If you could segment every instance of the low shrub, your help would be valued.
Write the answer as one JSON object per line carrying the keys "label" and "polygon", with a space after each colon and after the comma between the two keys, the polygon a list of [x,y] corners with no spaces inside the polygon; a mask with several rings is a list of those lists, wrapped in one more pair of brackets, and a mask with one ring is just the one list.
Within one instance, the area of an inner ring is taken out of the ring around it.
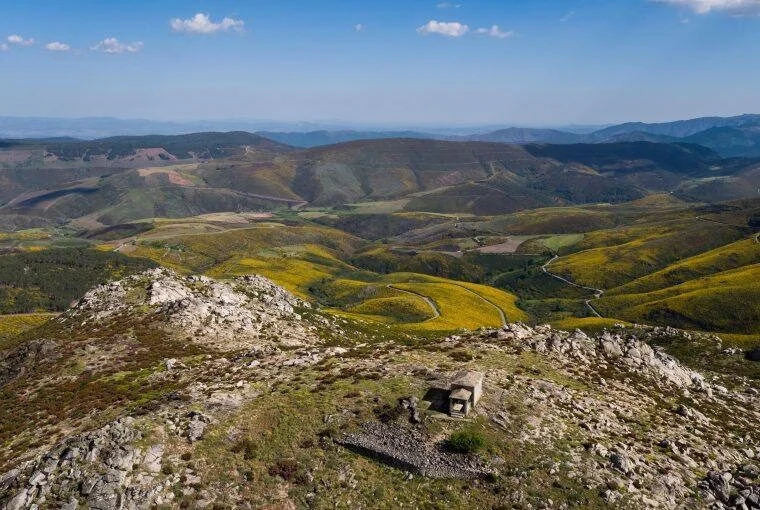
{"label": "low shrub", "polygon": [[485,437],[480,433],[473,431],[466,430],[453,433],[450,437],[448,443],[449,448],[453,451],[460,453],[470,454],[475,453],[480,450],[485,446]]}

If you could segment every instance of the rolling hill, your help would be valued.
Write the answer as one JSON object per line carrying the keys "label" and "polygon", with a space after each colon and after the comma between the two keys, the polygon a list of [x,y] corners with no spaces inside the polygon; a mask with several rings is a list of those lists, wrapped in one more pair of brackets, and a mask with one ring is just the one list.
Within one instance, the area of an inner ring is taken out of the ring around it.
{"label": "rolling hill", "polygon": [[661,123],[649,123],[633,122],[611,126],[588,133],[576,133],[558,130],[546,129],[512,128],[468,136],[463,139],[472,140],[512,143],[571,144],[575,143],[598,144],[606,144],[622,142],[685,143],[702,145],[715,151],[724,157],[760,157],[760,115],[742,115],[734,117],[709,117]]}
{"label": "rolling hill", "polygon": [[63,224],[76,219],[87,228],[95,229],[146,218],[161,217],[173,218],[225,211],[268,211],[306,206],[336,208],[359,203],[397,201],[407,211],[453,214],[494,215],[544,207],[599,203],[619,203],[640,199],[652,193],[672,191],[684,200],[711,201],[751,197],[760,176],[752,160],[724,160],[713,151],[698,145],[639,142],[559,145],[545,144],[520,145],[483,142],[458,142],[407,138],[357,141],[300,150],[249,133],[231,132],[173,136],[121,137],[93,141],[49,140],[16,141],[0,151],[0,216],[15,216],[14,224],[33,225]]}

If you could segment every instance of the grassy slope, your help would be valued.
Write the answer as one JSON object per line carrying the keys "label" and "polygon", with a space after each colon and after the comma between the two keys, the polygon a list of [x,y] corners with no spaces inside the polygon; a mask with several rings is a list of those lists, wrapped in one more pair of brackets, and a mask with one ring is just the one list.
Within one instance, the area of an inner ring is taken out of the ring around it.
{"label": "grassy slope", "polygon": [[681,284],[693,279],[752,264],[760,263],[760,245],[752,239],[744,239],[683,260],[658,271],[608,291],[608,295],[634,294],[652,291]]}
{"label": "grassy slope", "polygon": [[[312,300],[317,298],[346,315],[420,331],[445,331],[502,325],[499,308],[510,321],[527,320],[527,315],[516,307],[517,298],[511,294],[491,287],[413,273],[393,273],[384,276],[368,271],[361,271],[343,261],[355,248],[362,244],[360,240],[337,230],[316,226],[287,226],[280,224],[261,227],[239,229],[215,234],[178,236],[139,245],[134,252],[185,272],[195,271],[222,278],[254,273],[266,276],[301,297]],[[424,297],[433,301],[440,312],[440,317],[433,318],[435,314]]]}
{"label": "grassy slope", "polygon": [[32,314],[0,315],[0,350],[10,347],[10,343],[13,338],[25,331],[32,329],[45,323],[57,314],[50,313],[36,313]]}
{"label": "grassy slope", "polygon": [[659,270],[682,259],[716,248],[744,237],[743,231],[725,225],[686,218],[678,220],[667,221],[657,224],[588,233],[577,247],[584,250],[558,260],[551,265],[552,271],[563,275],[582,285],[601,288],[614,288],[635,279]]}
{"label": "grassy slope", "polygon": [[633,294],[623,294],[603,298],[595,304],[604,315],[614,316],[631,321],[665,324],[678,327],[747,334],[760,334],[760,290],[756,283],[760,278],[760,264],[755,264],[688,281],[684,283],[656,291]]}

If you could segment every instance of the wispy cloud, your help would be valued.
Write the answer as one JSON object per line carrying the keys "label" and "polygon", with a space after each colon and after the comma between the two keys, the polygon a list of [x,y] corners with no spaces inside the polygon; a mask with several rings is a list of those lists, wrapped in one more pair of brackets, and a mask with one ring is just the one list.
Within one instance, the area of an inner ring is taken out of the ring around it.
{"label": "wispy cloud", "polygon": [[192,18],[186,19],[175,18],[170,21],[170,25],[173,31],[178,33],[197,34],[201,34],[205,35],[223,32],[242,32],[245,24],[243,20],[226,17],[217,23],[212,21],[209,14],[197,13]]}
{"label": "wispy cloud", "polygon": [[7,44],[5,43],[0,43],[0,51],[8,51],[9,48]]}
{"label": "wispy cloud", "polygon": [[661,3],[690,9],[698,14],[706,14],[714,11],[719,12],[723,12],[737,16],[760,15],[760,0],[651,0],[657,3]]}
{"label": "wispy cloud", "polygon": [[461,6],[461,4],[458,4],[450,2],[442,2],[437,4],[437,8],[440,9],[459,9]]}
{"label": "wispy cloud", "polygon": [[475,31],[479,35],[484,35],[500,39],[504,39],[512,37],[516,34],[514,31],[502,31],[498,25],[494,25],[489,28],[480,28]]}
{"label": "wispy cloud", "polygon": [[26,39],[21,36],[17,34],[7,36],[7,42],[14,45],[23,46],[32,46],[36,41],[32,38]]}
{"label": "wispy cloud", "polygon": [[359,23],[359,24],[354,25],[354,30],[357,32],[361,32],[365,31],[366,28],[364,24]]}
{"label": "wispy cloud", "polygon": [[71,49],[69,45],[61,42],[55,41],[45,45],[45,49],[49,51],[58,52],[67,52]]}
{"label": "wispy cloud", "polygon": [[109,54],[138,53],[143,47],[143,42],[123,43],[116,38],[110,37],[101,41],[96,45],[90,48],[92,51],[98,51]]}
{"label": "wispy cloud", "polygon": [[575,16],[575,11],[570,11],[560,18],[560,21],[563,22],[563,23],[568,21]]}
{"label": "wispy cloud", "polygon": [[436,34],[456,38],[466,35],[470,29],[468,25],[457,22],[441,22],[434,20],[432,20],[417,29],[417,32],[422,35]]}

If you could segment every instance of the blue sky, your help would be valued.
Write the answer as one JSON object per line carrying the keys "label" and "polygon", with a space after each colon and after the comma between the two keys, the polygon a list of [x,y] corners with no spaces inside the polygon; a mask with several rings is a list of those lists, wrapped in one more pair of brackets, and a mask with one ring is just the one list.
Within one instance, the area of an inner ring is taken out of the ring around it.
{"label": "blue sky", "polygon": [[167,0],[144,2],[137,0],[5,0],[0,10],[0,116],[110,116],[167,120],[248,118],[293,121],[339,120],[352,122],[404,125],[467,124],[561,125],[639,120],[652,121],[701,116],[760,112],[760,0],[457,0],[449,2],[418,0]]}

